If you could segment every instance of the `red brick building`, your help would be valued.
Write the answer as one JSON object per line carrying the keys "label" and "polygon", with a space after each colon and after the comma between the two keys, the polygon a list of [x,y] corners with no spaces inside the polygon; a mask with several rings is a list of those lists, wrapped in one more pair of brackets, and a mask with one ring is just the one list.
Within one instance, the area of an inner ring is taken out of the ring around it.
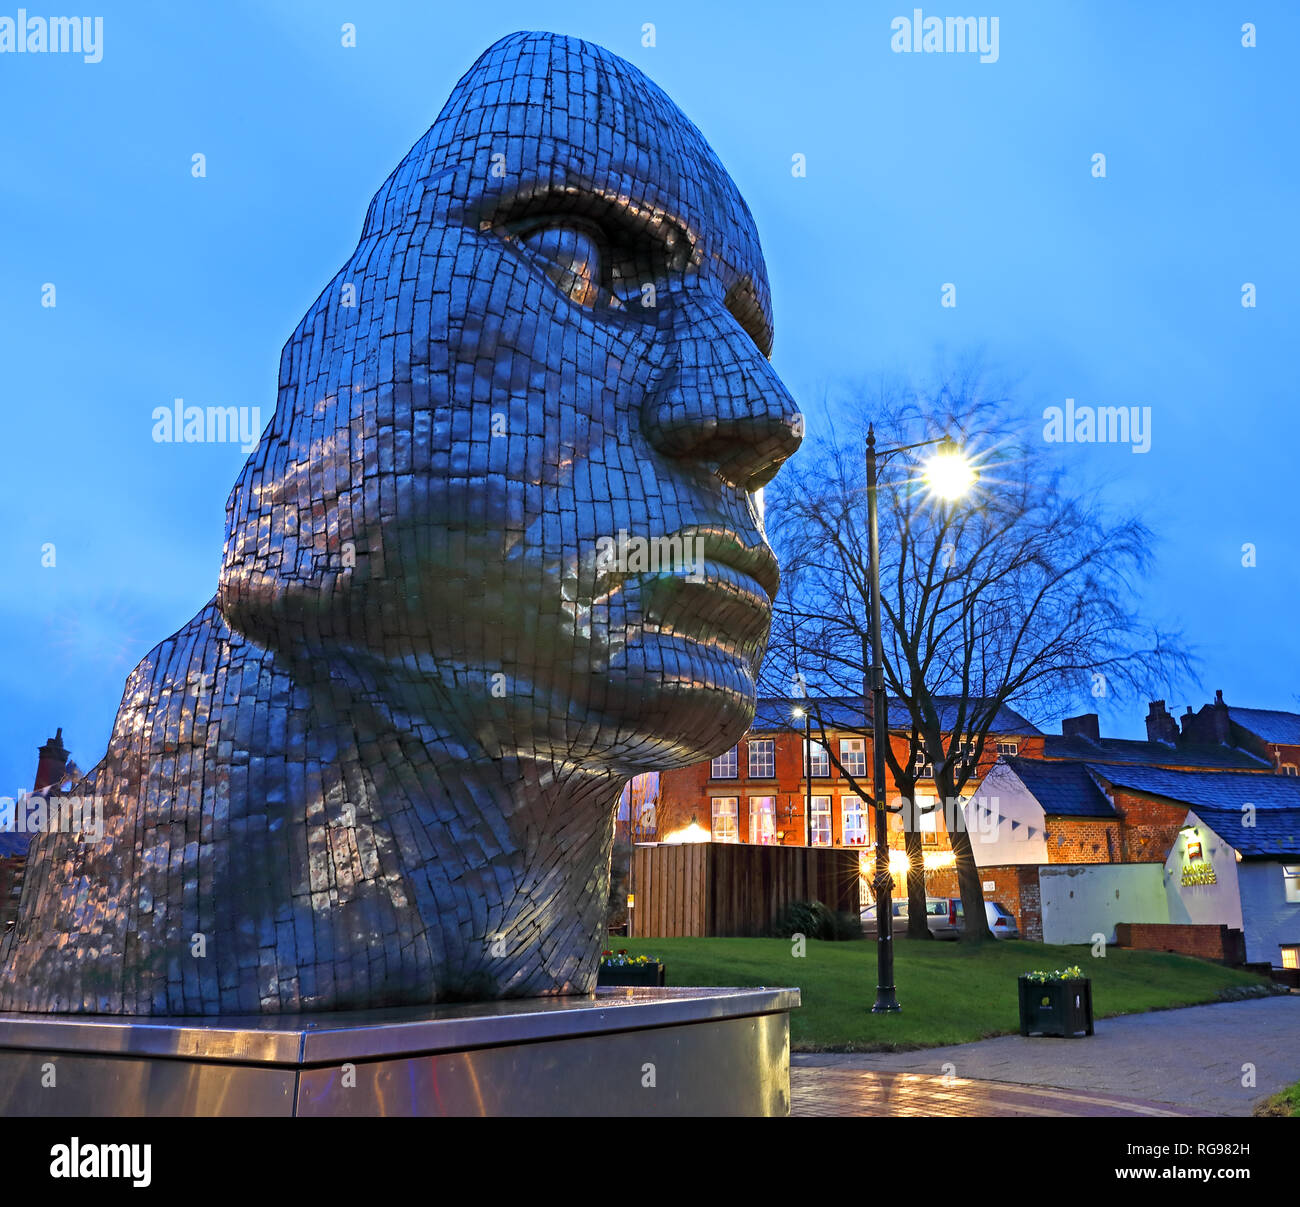
{"label": "red brick building", "polygon": [[[31,838],[29,833],[14,831],[13,824],[15,802],[10,802],[5,811],[5,824],[9,829],[0,829],[0,935],[16,921],[25,870],[27,851]],[[45,793],[52,788],[56,790],[61,787],[69,771],[69,752],[63,747],[60,727],[54,737],[47,740],[38,750],[38,764],[33,787],[33,793]]]}
{"label": "red brick building", "polygon": [[[873,744],[866,730],[861,697],[816,701],[826,728],[824,736],[809,722],[807,742],[800,700],[760,699],[754,727],[733,749],[713,760],[660,775],[655,835],[659,841],[701,840],[772,845],[846,847],[868,850],[874,846],[874,811],[862,800],[836,762],[861,784],[869,783]],[[935,809],[933,768],[922,758],[918,759],[917,805],[930,890],[943,896],[956,891],[952,851],[943,809]],[[1002,707],[973,777],[973,781],[1002,754],[1042,754],[1043,734],[1013,709]],[[911,728],[906,708],[897,701],[889,702],[891,745],[900,760],[909,757]],[[895,812],[889,817],[891,860],[899,892],[905,870],[903,817]],[[956,719],[957,701],[939,700],[941,714]],[[891,782],[890,804],[898,799]]]}
{"label": "red brick building", "polygon": [[[1055,865],[1165,865],[1186,827],[1190,803],[1203,800],[1206,790],[1223,798],[1239,795],[1267,799],[1278,795],[1265,786],[1286,773],[1285,756],[1279,760],[1254,733],[1233,720],[1220,692],[1215,703],[1195,713],[1189,708],[1180,725],[1158,700],[1149,705],[1147,741],[1101,738],[1095,713],[1063,721],[1061,735],[1045,735],[1040,757],[1011,756],[995,762],[972,792],[966,815],[987,899],[996,899],[1015,914],[1026,937],[1043,938],[1040,871]],[[1262,710],[1234,710],[1259,726]],[[1160,902],[1148,901],[1143,905],[1159,912]],[[1267,713],[1275,721],[1295,714]],[[1263,780],[1255,790],[1247,786],[1249,780]]]}
{"label": "red brick building", "polygon": [[[1096,713],[1063,720],[1060,735],[1044,734],[1012,708],[1000,709],[965,796],[988,795],[988,774],[1001,762],[997,777],[1010,774],[1017,794],[1033,802],[1019,813],[964,811],[981,859],[979,824],[1003,828],[1015,857],[981,868],[987,899],[999,901],[1021,918],[1021,897],[1036,898],[1038,881],[1025,870],[1047,864],[1139,863],[1164,861],[1187,814],[1185,805],[1105,786],[1104,765],[1247,774],[1291,773],[1300,759],[1300,714],[1227,707],[1219,691],[1215,702],[1176,720],[1159,700],[1149,704],[1146,740],[1102,738]],[[763,699],[750,732],[732,750],[714,760],[661,775],[651,838],[661,841],[699,841],[874,848],[874,815],[823,748],[821,734],[812,726],[807,744],[799,700]],[[931,769],[920,755],[916,791],[929,894],[950,897],[958,892],[945,810],[937,809]],[[827,727],[825,741],[861,785],[870,779],[872,748],[859,697],[816,701]],[[890,701],[891,747],[901,760],[910,752],[910,718],[899,701]],[[904,891],[904,817],[893,812],[888,820],[896,891]],[[955,720],[956,700],[938,700],[942,716]],[[1035,899],[1028,904],[1026,933],[1034,933]]]}

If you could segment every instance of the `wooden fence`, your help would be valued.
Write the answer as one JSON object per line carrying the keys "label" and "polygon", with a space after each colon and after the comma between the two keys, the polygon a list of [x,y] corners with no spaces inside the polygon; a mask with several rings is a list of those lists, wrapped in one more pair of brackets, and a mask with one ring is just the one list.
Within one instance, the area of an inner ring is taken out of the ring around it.
{"label": "wooden fence", "polygon": [[780,912],[791,902],[819,900],[834,911],[857,912],[859,908],[859,854],[853,850],[716,843],[638,845],[634,849],[630,890],[634,895],[629,934],[638,937],[713,936],[764,936]]}

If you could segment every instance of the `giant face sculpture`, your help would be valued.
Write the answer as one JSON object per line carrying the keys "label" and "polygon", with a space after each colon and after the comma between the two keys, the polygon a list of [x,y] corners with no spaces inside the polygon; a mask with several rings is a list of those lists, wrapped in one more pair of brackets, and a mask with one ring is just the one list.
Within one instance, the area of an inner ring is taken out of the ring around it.
{"label": "giant face sculpture", "polygon": [[601,945],[615,800],[629,774],[691,763],[730,747],[748,726],[778,573],[755,511],[755,493],[798,446],[798,412],[768,363],[771,317],[763,261],[750,213],[702,136],[640,71],[588,42],[520,33],[495,44],[459,83],[443,112],[373,199],[358,248],[285,345],[276,414],[232,491],[219,594],[188,626],[155,649],[130,677],[107,755],[81,788],[105,803],[103,841],[48,834],[33,844],[19,922],[1,954],[0,1009],[186,1014],[348,1008],[590,990]]}

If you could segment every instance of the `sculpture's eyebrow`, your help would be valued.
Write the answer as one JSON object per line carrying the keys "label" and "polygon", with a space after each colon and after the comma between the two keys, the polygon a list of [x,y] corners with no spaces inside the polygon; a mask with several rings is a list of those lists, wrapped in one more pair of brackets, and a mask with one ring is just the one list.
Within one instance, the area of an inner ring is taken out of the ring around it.
{"label": "sculpture's eyebrow", "polygon": [[[681,266],[701,259],[703,252],[699,236],[684,221],[663,208],[638,200],[633,193],[608,190],[587,183],[562,185],[539,181],[496,197],[489,206],[479,210],[480,230],[497,228],[540,214],[571,214],[620,228],[626,234],[650,239],[662,245]],[[726,306],[765,357],[771,354],[773,338],[770,322],[760,303],[751,273],[740,273],[727,291]]]}
{"label": "sculpture's eyebrow", "polygon": [[497,199],[489,214],[482,214],[479,225],[485,229],[522,219],[538,213],[567,213],[615,224],[628,234],[648,237],[679,256],[684,263],[695,258],[699,241],[682,220],[662,208],[638,201],[630,194],[607,191],[589,184],[561,185],[540,182],[516,190]]}

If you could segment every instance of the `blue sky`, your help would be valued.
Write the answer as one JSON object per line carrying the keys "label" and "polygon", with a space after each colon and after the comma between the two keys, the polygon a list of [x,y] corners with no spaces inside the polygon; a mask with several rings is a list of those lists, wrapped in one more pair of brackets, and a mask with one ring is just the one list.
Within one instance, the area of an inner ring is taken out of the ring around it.
{"label": "blue sky", "polygon": [[[83,768],[102,755],[127,672],[152,645],[184,623],[214,593],[227,493],[245,457],[237,444],[155,444],[152,409],[172,403],[273,407],[280,346],[353,247],[371,194],[433,119],[456,79],[495,38],[521,27],[591,38],[643,67],[704,131],[753,208],[767,255],[776,311],[775,365],[818,427],[823,392],[878,372],[923,373],[939,350],[978,348],[1014,376],[1030,411],[1064,403],[1151,407],[1151,449],[1073,445],[1081,475],[1104,476],[1115,505],[1138,506],[1162,540],[1146,591],[1151,618],[1182,626],[1202,659],[1201,682],[1170,705],[1202,704],[1220,687],[1231,703],[1299,708],[1295,284],[1300,278],[1293,50],[1300,38],[1300,7],[1286,3],[998,4],[999,56],[893,53],[891,20],[914,9],[900,4],[498,3],[491,6],[333,2],[163,6],[103,3],[103,57],[0,55],[0,319],[7,463],[0,485],[0,563],[7,573],[0,599],[0,796],[30,785],[37,746],[58,727]],[[1111,732],[1139,737],[1146,701],[1129,701],[1102,723]],[[1242,48],[1242,22],[1256,23],[1258,46]],[[957,285],[957,307],[939,305],[944,282]],[[343,22],[356,23],[356,47],[340,46]],[[207,178],[191,177],[192,154],[207,156]],[[1242,283],[1256,285],[1258,306],[1241,307]],[[925,16],[989,12],[948,4]],[[44,283],[56,285],[56,307],[40,305]],[[1106,155],[1106,178],[1091,175],[1094,153]],[[791,175],[793,154],[806,156],[806,177]],[[643,23],[654,22],[656,46],[642,46]],[[1242,566],[1243,544],[1254,544],[1256,565]]]}

